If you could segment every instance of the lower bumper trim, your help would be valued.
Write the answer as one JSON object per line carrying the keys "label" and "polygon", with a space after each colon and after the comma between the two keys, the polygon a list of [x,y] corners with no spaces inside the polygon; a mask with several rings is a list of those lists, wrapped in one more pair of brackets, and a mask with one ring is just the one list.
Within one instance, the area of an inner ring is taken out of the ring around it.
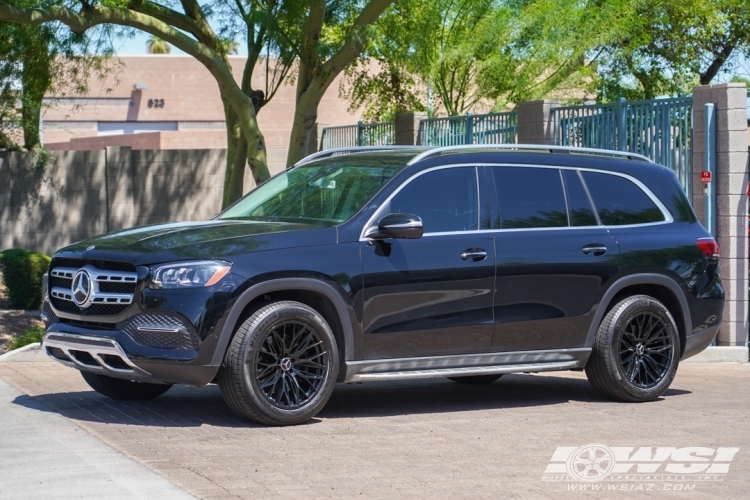
{"label": "lower bumper trim", "polygon": [[681,360],[684,360],[702,352],[711,344],[717,335],[720,324],[706,329],[698,333],[695,333],[686,337],[686,345]]}
{"label": "lower bumper trim", "polygon": [[150,374],[137,366],[132,362],[119,344],[114,340],[103,338],[99,338],[55,332],[48,332],[42,342],[42,346],[50,357],[63,364],[82,370],[96,372],[119,378],[131,378],[135,379],[150,378]]}

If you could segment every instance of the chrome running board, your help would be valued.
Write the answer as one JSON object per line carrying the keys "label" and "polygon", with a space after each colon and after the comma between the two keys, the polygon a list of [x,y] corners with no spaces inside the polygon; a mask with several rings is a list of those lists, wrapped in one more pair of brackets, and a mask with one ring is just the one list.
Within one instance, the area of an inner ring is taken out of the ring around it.
{"label": "chrome running board", "polygon": [[150,374],[135,365],[116,341],[105,338],[60,333],[52,331],[46,334],[42,342],[42,346],[49,357],[61,363],[82,370],[96,372],[120,378],[134,378],[149,377]]}
{"label": "chrome running board", "polygon": [[346,363],[347,370],[345,382],[352,383],[358,382],[468,376],[513,373],[536,372],[569,370],[584,367],[591,353],[591,348],[577,348],[556,350],[510,352],[502,353],[428,357],[350,362]]}

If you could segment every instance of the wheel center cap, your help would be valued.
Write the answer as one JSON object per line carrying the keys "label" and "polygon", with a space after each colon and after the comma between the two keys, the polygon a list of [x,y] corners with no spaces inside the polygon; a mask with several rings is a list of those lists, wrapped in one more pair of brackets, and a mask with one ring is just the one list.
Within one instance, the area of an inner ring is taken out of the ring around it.
{"label": "wheel center cap", "polygon": [[283,358],[280,363],[280,368],[285,372],[290,370],[292,366],[292,363],[290,358]]}
{"label": "wheel center cap", "polygon": [[635,349],[636,354],[640,356],[644,354],[644,349],[645,351],[644,345],[639,343],[636,347],[636,351]]}

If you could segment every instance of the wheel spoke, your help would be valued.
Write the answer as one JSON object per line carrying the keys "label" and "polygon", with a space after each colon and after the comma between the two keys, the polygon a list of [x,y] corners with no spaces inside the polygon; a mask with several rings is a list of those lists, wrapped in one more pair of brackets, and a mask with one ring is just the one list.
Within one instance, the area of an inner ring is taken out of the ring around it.
{"label": "wheel spoke", "polygon": [[291,320],[276,324],[273,328],[268,330],[256,353],[247,361],[254,363],[252,374],[265,398],[274,406],[280,409],[292,409],[301,407],[309,403],[320,391],[328,376],[328,352],[324,347],[323,338],[314,327],[303,321]]}

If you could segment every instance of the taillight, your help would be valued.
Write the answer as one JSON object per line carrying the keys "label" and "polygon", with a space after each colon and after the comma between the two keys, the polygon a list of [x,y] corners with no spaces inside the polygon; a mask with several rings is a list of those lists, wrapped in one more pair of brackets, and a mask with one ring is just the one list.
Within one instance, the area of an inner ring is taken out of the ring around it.
{"label": "taillight", "polygon": [[720,251],[719,247],[714,238],[708,237],[706,238],[701,238],[697,239],[696,244],[707,257],[712,258],[718,258],[720,255]]}

